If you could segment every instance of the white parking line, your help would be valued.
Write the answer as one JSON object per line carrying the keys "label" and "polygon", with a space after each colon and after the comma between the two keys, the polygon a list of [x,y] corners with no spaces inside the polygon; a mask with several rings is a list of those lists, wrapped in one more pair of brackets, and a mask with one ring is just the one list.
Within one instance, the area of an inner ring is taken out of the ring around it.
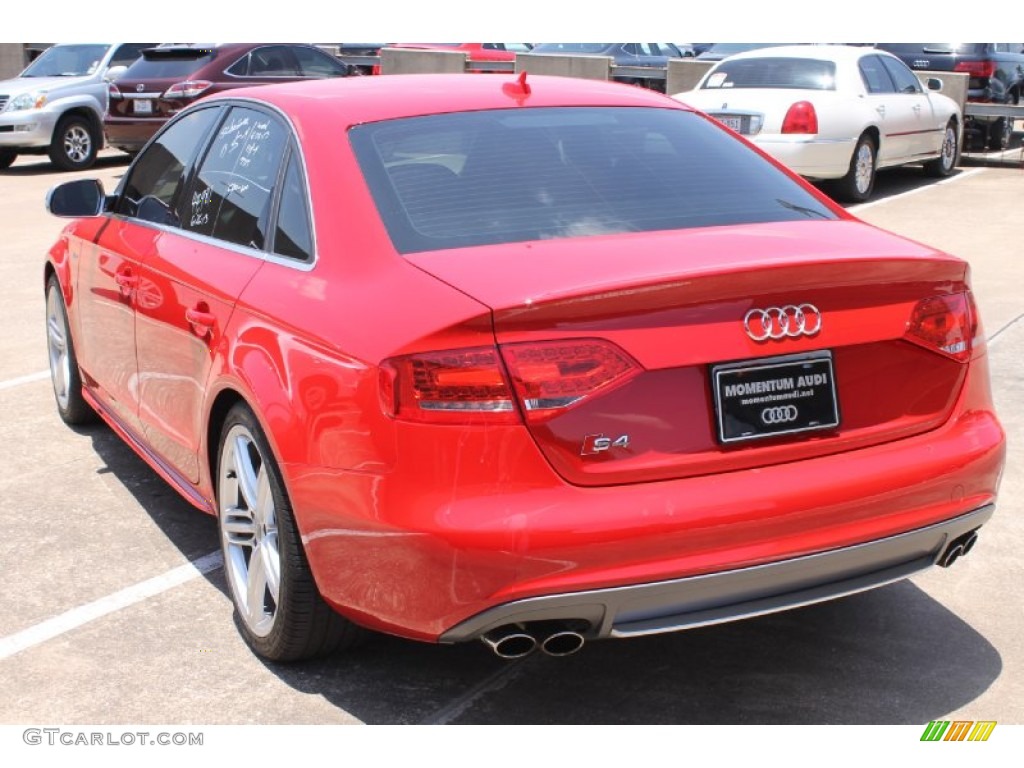
{"label": "white parking line", "polygon": [[42,371],[36,373],[27,375],[4,381],[0,381],[0,390],[14,387],[42,380],[50,377],[50,371]]}
{"label": "white parking line", "polygon": [[856,213],[871,207],[891,202],[912,195],[923,192],[938,186],[961,181],[988,170],[985,168],[976,168],[971,170],[962,172],[956,175],[930,185],[918,187],[905,192],[847,208],[850,213]]}
{"label": "white parking line", "polygon": [[221,567],[223,563],[221,552],[216,551],[160,575],[136,584],[87,604],[80,606],[14,634],[0,638],[0,661],[68,632],[92,621],[142,601],[183,584]]}

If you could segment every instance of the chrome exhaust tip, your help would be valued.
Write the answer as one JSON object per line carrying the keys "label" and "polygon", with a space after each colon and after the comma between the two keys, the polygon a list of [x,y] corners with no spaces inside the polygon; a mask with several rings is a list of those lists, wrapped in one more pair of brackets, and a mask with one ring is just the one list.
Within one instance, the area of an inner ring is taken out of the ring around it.
{"label": "chrome exhaust tip", "polygon": [[972,550],[978,539],[978,535],[976,531],[970,531],[953,541],[944,553],[939,558],[938,563],[940,566],[948,568],[961,557],[965,555]]}
{"label": "chrome exhaust tip", "polygon": [[546,654],[553,657],[563,657],[571,655],[581,650],[585,642],[584,638],[580,633],[569,630],[555,631],[540,643],[541,650]]}
{"label": "chrome exhaust tip", "polygon": [[491,631],[481,636],[481,641],[491,649],[498,657],[508,660],[522,658],[533,652],[537,647],[537,639],[517,625],[508,625]]}

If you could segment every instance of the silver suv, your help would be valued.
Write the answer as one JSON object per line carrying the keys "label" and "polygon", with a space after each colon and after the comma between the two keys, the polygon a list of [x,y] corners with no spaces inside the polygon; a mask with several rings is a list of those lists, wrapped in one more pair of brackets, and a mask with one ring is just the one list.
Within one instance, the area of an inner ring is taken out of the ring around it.
{"label": "silver suv", "polygon": [[103,44],[58,44],[47,49],[16,78],[0,82],[0,170],[9,167],[19,154],[48,154],[53,164],[61,170],[80,170],[92,166],[103,141],[102,120],[107,107],[108,81],[118,76],[147,48],[154,47],[154,43],[107,43]]}

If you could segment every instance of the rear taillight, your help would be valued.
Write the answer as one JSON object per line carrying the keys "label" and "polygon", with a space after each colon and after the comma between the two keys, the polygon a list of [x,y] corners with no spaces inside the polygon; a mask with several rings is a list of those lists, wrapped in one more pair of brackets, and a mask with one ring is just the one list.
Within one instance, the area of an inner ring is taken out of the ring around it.
{"label": "rear taillight", "polygon": [[990,78],[994,76],[996,67],[994,61],[962,61],[957,63],[953,71],[967,73],[970,77],[983,78]]}
{"label": "rear taillight", "polygon": [[600,340],[584,339],[551,342],[502,345],[501,350],[518,397],[528,421],[539,421],[549,418],[587,398],[623,383],[641,372],[641,367],[614,344]]}
{"label": "rear taillight", "polygon": [[110,99],[121,99],[122,95],[120,91],[114,83],[110,83],[108,87],[108,95]]}
{"label": "rear taillight", "polygon": [[785,116],[781,130],[782,134],[818,134],[818,122],[815,108],[811,102],[801,101],[791,105]]}
{"label": "rear taillight", "polygon": [[203,80],[195,81],[188,80],[183,82],[177,83],[168,88],[164,94],[164,98],[169,99],[196,98],[206,90],[212,86],[212,82]]}
{"label": "rear taillight", "polygon": [[518,419],[510,387],[504,374],[496,347],[477,347],[417,354],[389,359],[380,367],[380,389],[382,405],[388,414],[407,420],[454,423],[517,423]]}
{"label": "rear taillight", "polygon": [[917,303],[911,315],[906,334],[907,339],[928,349],[934,350],[960,362],[965,362],[969,360],[979,330],[976,309],[971,292],[953,294],[930,297]]}
{"label": "rear taillight", "polygon": [[386,360],[380,365],[379,390],[382,407],[390,416],[411,421],[445,423],[520,423],[520,409],[529,421],[536,422],[549,418],[596,394],[605,392],[637,375],[641,367],[612,343],[587,339],[537,343],[531,342],[502,345],[500,355],[495,347],[481,347],[415,354]]}

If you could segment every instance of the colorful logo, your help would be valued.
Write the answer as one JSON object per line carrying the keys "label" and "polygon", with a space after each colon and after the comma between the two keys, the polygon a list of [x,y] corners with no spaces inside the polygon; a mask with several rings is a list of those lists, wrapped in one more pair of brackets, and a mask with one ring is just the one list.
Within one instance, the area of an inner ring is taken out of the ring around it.
{"label": "colorful logo", "polygon": [[925,741],[987,741],[997,724],[997,721],[931,721],[926,728],[920,740]]}

